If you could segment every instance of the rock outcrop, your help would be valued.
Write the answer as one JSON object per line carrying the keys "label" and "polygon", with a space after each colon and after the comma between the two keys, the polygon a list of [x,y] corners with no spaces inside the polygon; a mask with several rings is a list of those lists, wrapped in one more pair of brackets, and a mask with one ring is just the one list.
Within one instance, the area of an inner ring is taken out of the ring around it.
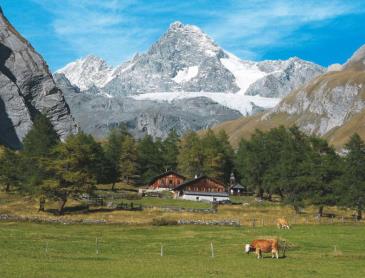
{"label": "rock outcrop", "polygon": [[97,138],[104,138],[108,133],[110,129],[120,125],[125,124],[130,132],[136,137],[141,137],[146,134],[152,135],[154,137],[165,138],[172,129],[176,130],[180,135],[189,130],[198,130],[207,128],[223,121],[235,119],[241,115],[238,111],[233,110],[218,104],[207,98],[194,98],[186,100],[177,100],[170,103],[165,102],[161,103],[145,100],[137,100],[127,97],[114,97],[112,98],[96,92],[92,88],[81,93],[78,88],[73,86],[63,74],[55,74],[54,77],[56,82],[65,94],[66,101],[70,104],[71,111],[76,121],[82,130],[93,135]]}
{"label": "rock outcrop", "polygon": [[[154,136],[164,136],[169,127],[181,132],[189,128],[193,129],[207,127],[226,119],[232,119],[241,115],[249,115],[272,107],[294,88],[301,86],[326,70],[321,66],[295,58],[283,61],[265,61],[259,62],[243,61],[219,47],[211,38],[196,26],[174,22],[161,37],[146,53],[136,55],[130,60],[113,69],[101,59],[94,56],[88,56],[71,63],[56,72],[65,76],[73,87],[80,89],[81,93],[89,95],[84,97],[92,102],[108,102],[111,106],[99,106],[98,110],[103,116],[90,123],[85,122],[90,110],[83,104],[78,103],[80,96],[66,98],[73,113],[80,123],[81,128],[85,128],[93,134],[97,134],[112,122],[130,119],[123,109],[110,110],[106,108],[131,105],[130,112],[136,120],[132,127],[144,131]],[[101,107],[106,107],[102,112]]]}
{"label": "rock outcrop", "polygon": [[77,128],[61,91],[57,88],[45,62],[42,58],[33,48],[26,39],[21,36],[8,21],[0,8],[0,143],[13,148],[20,148],[22,140],[31,127],[34,118],[38,112],[44,114],[49,118],[60,137],[64,138],[69,134],[75,132]]}
{"label": "rock outcrop", "polygon": [[365,124],[364,120],[365,110],[365,46],[363,46],[342,66],[336,66],[336,70],[331,70],[324,74],[314,79],[306,85],[293,91],[287,96],[275,107],[262,115],[258,115],[248,118],[243,118],[216,126],[217,130],[224,129],[231,137],[232,142],[237,144],[240,138],[248,138],[256,129],[265,130],[282,125],[287,126],[296,125],[309,134],[314,134],[325,137],[335,146],[340,148],[348,139],[353,133],[358,132],[365,140]]}
{"label": "rock outcrop", "polygon": [[268,73],[267,75],[250,85],[246,93],[248,95],[258,95],[264,97],[277,97],[281,98],[286,96],[289,92],[306,84],[316,77],[325,72],[324,68],[313,63],[294,57],[287,60],[269,61],[264,61],[258,63],[260,69]]}

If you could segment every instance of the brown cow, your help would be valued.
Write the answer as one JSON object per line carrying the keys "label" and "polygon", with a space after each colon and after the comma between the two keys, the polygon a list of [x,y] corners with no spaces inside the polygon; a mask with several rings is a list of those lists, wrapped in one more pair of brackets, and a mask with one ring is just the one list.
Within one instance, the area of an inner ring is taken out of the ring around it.
{"label": "brown cow", "polygon": [[290,227],[287,220],[283,218],[278,218],[277,221],[277,227],[280,229],[290,229]]}
{"label": "brown cow", "polygon": [[251,252],[255,252],[257,256],[258,259],[262,258],[262,253],[270,253],[271,251],[272,257],[273,258],[279,258],[279,249],[278,240],[274,239],[258,239],[253,241],[252,240],[251,244],[246,244],[245,247],[245,251],[248,255]]}

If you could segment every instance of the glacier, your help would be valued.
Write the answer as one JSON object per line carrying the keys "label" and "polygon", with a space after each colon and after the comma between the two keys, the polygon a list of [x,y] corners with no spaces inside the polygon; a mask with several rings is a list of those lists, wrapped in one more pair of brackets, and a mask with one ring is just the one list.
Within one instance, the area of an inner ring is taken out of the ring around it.
{"label": "glacier", "polygon": [[167,102],[171,103],[176,100],[187,99],[191,99],[200,97],[204,97],[208,98],[221,105],[240,112],[244,116],[251,115],[253,111],[253,107],[256,106],[266,109],[273,108],[280,102],[281,98],[272,98],[257,96],[259,95],[253,96],[246,95],[239,93],[205,92],[160,92],[158,93],[146,93],[137,95],[129,96],[136,100],[147,100],[161,102]]}

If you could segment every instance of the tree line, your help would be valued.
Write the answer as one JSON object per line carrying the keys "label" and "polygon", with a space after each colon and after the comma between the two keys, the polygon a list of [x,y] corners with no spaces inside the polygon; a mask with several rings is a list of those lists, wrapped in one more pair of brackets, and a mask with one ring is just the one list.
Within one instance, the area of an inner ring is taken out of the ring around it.
{"label": "tree line", "polygon": [[[171,131],[165,140],[155,139],[148,135],[137,141],[124,126],[111,130],[105,141],[97,142],[92,136],[82,132],[70,136],[62,142],[48,119],[42,115],[37,115],[32,128],[24,138],[22,150],[16,151],[0,146],[0,184],[6,192],[12,190],[39,198],[42,210],[45,198],[59,201],[59,212],[63,213],[66,202],[71,198],[79,196],[84,193],[93,194],[97,184],[111,184],[111,189],[115,190],[115,184],[120,181],[144,185],[153,177],[169,170],[179,170],[189,178],[206,173],[223,179],[227,176],[233,164],[224,163],[225,170],[219,165],[225,158],[226,153],[230,154],[230,163],[233,161],[233,151],[228,142],[228,136],[217,139],[212,131],[202,140],[194,133],[189,133],[188,137],[181,140],[175,131]],[[200,156],[198,169],[193,169],[187,164],[195,155]],[[185,149],[193,137],[193,151],[198,151],[199,153],[192,152],[189,159],[185,160],[185,155],[192,151]],[[227,146],[228,150],[221,149],[217,152],[213,148]],[[213,142],[215,146],[207,147]],[[224,144],[218,143],[224,139]]]}
{"label": "tree line", "polygon": [[112,130],[105,141],[97,142],[92,136],[82,132],[70,136],[62,143],[48,119],[44,116],[38,114],[32,128],[24,138],[22,151],[14,151],[4,147],[0,147],[0,183],[5,191],[15,190],[21,193],[37,196],[42,204],[46,198],[60,201],[59,211],[62,213],[67,200],[83,193],[92,194],[98,183],[111,184],[111,189],[115,190],[115,184],[120,181],[137,184],[146,184],[151,178],[168,170],[176,170],[189,178],[205,174],[223,181],[228,184],[230,174],[234,172],[239,181],[250,191],[254,192],[258,197],[271,199],[274,194],[280,196],[283,202],[292,205],[297,212],[304,206],[309,204],[318,206],[320,216],[324,206],[337,205],[351,208],[357,210],[357,217],[361,219],[365,201],[365,145],[358,134],[354,134],[344,148],[346,154],[340,155],[322,138],[307,135],[295,127],[288,128],[280,127],[266,132],[256,131],[250,140],[241,140],[238,149],[234,150],[229,142],[227,134],[222,130],[216,134],[210,129],[202,135],[190,131],[180,138],[175,131],[171,131],[165,140],[155,139],[148,135],[137,141],[123,126]]}
{"label": "tree line", "polygon": [[318,206],[318,215],[322,216],[324,206],[335,205],[346,207],[357,210],[357,218],[361,219],[365,203],[365,145],[358,134],[354,134],[344,147],[344,153],[340,155],[330,146],[326,140],[315,136],[306,135],[296,127],[287,128],[279,127],[266,132],[256,131],[250,140],[241,140],[235,158],[235,168],[243,183],[247,185],[261,197],[265,196],[269,199],[275,194],[279,195],[284,203],[292,205],[297,212],[304,206],[309,204]]}

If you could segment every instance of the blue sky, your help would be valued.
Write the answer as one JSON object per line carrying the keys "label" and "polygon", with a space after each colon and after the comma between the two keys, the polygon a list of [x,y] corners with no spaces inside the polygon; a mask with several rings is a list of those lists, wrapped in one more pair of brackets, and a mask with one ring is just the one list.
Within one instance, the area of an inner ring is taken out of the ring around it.
{"label": "blue sky", "polygon": [[198,26],[216,41],[218,45],[244,59],[262,60],[267,59],[285,59],[295,56],[324,65],[345,62],[354,51],[365,43],[365,0],[271,0],[267,1],[259,0],[199,0],[193,1],[183,0],[1,0],[1,5],[7,17],[44,57],[53,71],[76,59],[89,54],[94,54],[103,58],[112,65],[116,65],[132,57],[135,53],[146,51],[166,30],[171,23],[178,20],[186,24],[193,24]]}

